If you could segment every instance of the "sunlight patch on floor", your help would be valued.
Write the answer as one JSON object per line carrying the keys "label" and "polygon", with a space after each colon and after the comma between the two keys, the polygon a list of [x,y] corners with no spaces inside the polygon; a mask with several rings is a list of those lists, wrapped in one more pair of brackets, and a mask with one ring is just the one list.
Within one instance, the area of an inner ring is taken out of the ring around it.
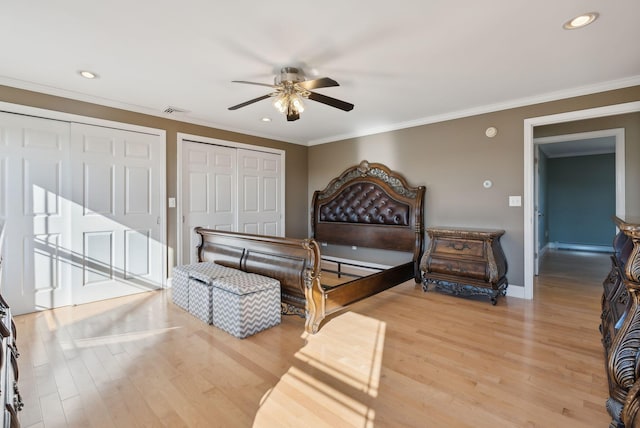
{"label": "sunlight patch on floor", "polygon": [[109,345],[140,341],[146,339],[159,336],[182,327],[170,327],[168,328],[149,330],[112,335],[93,337],[81,339],[75,339],[71,342],[61,342],[61,346],[63,350],[68,350],[78,348],[88,348]]}
{"label": "sunlight patch on floor", "polygon": [[253,427],[290,426],[299,426],[303,420],[305,426],[332,427],[339,426],[372,427],[375,415],[370,403],[378,394],[386,325],[384,322],[352,312],[347,312],[332,319],[324,325],[317,334],[306,336],[307,344],[296,353],[296,362],[282,377],[275,387],[266,394],[256,415]]}

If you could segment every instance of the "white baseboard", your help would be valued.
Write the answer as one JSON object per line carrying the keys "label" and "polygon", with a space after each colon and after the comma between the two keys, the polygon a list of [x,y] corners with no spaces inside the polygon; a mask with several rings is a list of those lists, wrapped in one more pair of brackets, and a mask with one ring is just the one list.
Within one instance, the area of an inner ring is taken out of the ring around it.
{"label": "white baseboard", "polygon": [[548,242],[545,246],[540,249],[538,253],[538,257],[540,257],[540,258],[549,250],[550,246],[550,245]]}
{"label": "white baseboard", "polygon": [[524,299],[525,297],[525,292],[524,287],[517,285],[509,284],[508,288],[507,289],[507,296],[510,297],[520,298]]}
{"label": "white baseboard", "polygon": [[592,245],[586,244],[575,244],[556,242],[551,242],[546,245],[552,249],[559,249],[580,251],[601,252],[611,252],[613,251],[611,246]]}

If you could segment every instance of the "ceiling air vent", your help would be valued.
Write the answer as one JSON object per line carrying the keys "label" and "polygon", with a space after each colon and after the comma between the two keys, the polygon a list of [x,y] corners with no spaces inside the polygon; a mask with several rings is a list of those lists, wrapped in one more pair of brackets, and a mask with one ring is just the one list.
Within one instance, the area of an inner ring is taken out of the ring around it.
{"label": "ceiling air vent", "polygon": [[163,111],[163,112],[168,114],[181,113],[186,113],[190,112],[188,110],[172,106],[167,106]]}

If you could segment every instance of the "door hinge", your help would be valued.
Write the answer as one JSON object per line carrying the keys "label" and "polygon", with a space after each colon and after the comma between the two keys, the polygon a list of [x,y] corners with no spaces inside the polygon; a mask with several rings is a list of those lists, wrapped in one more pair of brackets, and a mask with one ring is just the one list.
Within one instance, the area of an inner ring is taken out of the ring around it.
{"label": "door hinge", "polygon": [[160,225],[161,223],[161,218],[159,215],[157,218],[157,224]]}

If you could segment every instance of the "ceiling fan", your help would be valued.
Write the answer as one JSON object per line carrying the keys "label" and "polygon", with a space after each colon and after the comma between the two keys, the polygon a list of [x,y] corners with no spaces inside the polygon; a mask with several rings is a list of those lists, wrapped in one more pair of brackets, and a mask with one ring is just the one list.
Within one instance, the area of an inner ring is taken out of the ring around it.
{"label": "ceiling fan", "polygon": [[250,100],[228,108],[231,110],[235,110],[265,99],[274,97],[274,107],[282,113],[286,115],[288,121],[294,121],[299,119],[300,113],[304,111],[303,99],[309,99],[315,101],[346,111],[350,111],[354,108],[353,104],[311,91],[320,88],[330,87],[339,85],[335,80],[325,77],[312,80],[306,80],[303,72],[299,68],[293,67],[285,67],[281,69],[280,75],[276,76],[274,80],[274,84],[267,84],[245,81],[232,81],[235,83],[242,83],[269,87],[276,90],[273,92]]}

